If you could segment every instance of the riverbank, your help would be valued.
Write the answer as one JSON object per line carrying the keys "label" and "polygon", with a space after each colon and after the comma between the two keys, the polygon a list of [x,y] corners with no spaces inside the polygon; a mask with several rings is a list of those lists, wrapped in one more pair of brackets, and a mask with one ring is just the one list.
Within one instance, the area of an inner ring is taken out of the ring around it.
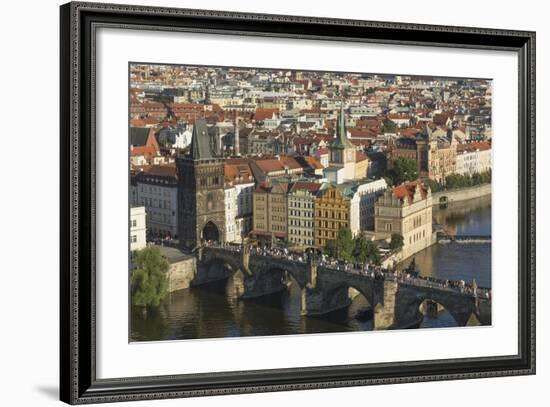
{"label": "riverbank", "polygon": [[455,202],[465,201],[491,195],[492,191],[492,185],[490,184],[481,185],[472,187],[449,190],[440,191],[432,194],[432,199],[433,205],[447,204]]}

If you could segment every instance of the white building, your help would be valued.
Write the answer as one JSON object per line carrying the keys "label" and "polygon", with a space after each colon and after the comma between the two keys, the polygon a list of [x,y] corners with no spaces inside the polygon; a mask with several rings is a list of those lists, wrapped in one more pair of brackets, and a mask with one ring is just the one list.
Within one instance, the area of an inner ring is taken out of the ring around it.
{"label": "white building", "polygon": [[226,242],[241,243],[243,238],[249,235],[252,225],[252,197],[254,186],[254,182],[248,182],[231,186],[226,186],[224,198],[225,212],[226,219],[225,222],[225,238]]}
{"label": "white building", "polygon": [[457,145],[456,168],[456,173],[463,175],[472,175],[476,173],[483,173],[491,170],[491,154],[492,150],[490,144],[486,142],[471,142]]}
{"label": "white building", "polygon": [[233,187],[225,188],[224,191],[225,222],[225,242],[237,242],[237,224],[236,220],[237,214],[237,208],[236,189],[233,185]]}
{"label": "white building", "polygon": [[133,251],[142,249],[146,247],[146,212],[145,207],[141,206],[142,207],[130,207],[130,250]]}
{"label": "white building", "polygon": [[254,182],[245,182],[240,184],[235,185],[235,196],[237,208],[236,229],[237,240],[240,242],[242,238],[248,236],[248,235],[252,229],[252,216],[253,208],[252,203],[253,193],[255,186]]}
{"label": "white building", "polygon": [[146,222],[148,231],[151,235],[159,237],[177,237],[177,182],[176,169],[175,165],[153,165],[136,174],[132,182],[135,182],[135,190],[137,194],[136,200],[140,206],[144,206],[147,214]]}
{"label": "white building", "polygon": [[360,230],[374,230],[374,216],[375,210],[374,210],[376,201],[384,192],[387,188],[387,184],[384,178],[358,185],[356,193],[360,198],[359,208]]}

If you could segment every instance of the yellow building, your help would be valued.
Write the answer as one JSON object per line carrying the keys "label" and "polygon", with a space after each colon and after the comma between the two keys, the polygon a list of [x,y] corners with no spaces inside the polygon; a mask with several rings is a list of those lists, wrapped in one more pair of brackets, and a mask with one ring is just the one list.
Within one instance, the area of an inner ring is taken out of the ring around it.
{"label": "yellow building", "polygon": [[402,259],[405,259],[435,243],[435,236],[432,230],[432,199],[431,190],[419,181],[402,184],[386,191],[378,200],[375,205],[375,232],[388,238],[394,233],[400,234],[404,239],[404,245],[402,251]]}
{"label": "yellow building", "polygon": [[344,197],[343,193],[332,184],[326,189],[320,190],[315,201],[314,229],[315,239],[315,243],[317,247],[325,247],[328,240],[335,240],[340,229],[350,227],[350,201]]}

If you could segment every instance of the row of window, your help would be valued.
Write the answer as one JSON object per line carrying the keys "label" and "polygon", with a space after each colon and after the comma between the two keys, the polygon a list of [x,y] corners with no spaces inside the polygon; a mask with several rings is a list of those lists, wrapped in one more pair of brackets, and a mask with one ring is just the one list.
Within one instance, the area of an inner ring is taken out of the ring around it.
{"label": "row of window", "polygon": [[304,201],[302,206],[302,201],[296,200],[291,200],[290,199],[289,204],[290,207],[299,208],[313,209],[314,207],[314,203],[310,201]]}
{"label": "row of window", "polygon": [[296,219],[289,219],[289,225],[294,226],[309,227],[313,227],[313,221],[308,221]]}
{"label": "row of window", "polygon": [[[314,235],[314,234],[313,230],[305,230],[295,229],[291,228],[290,230],[289,228],[289,235],[296,235],[313,237]],[[292,238],[289,239],[292,241]]]}
{"label": "row of window", "polygon": [[204,177],[200,178],[199,183],[199,185],[203,187],[206,186],[218,186],[219,184],[219,177],[217,176],[213,177]]}
{"label": "row of window", "polygon": [[425,238],[425,230],[423,230],[422,233],[418,232],[411,236],[409,236],[409,244],[410,244],[414,243],[422,238],[422,239]]}
{"label": "row of window", "polygon": [[330,228],[335,229],[333,228],[347,227],[347,223],[343,222],[336,222],[332,221],[332,222],[327,221],[323,221],[317,220],[316,223],[316,227],[319,228]]}
{"label": "row of window", "polygon": [[307,245],[313,245],[313,239],[302,238],[298,238],[290,237],[290,242],[298,244]]}
{"label": "row of window", "polygon": [[141,200],[141,205],[146,207],[147,209],[152,208],[164,209],[171,210],[172,206],[170,201],[163,200],[159,200],[148,197],[142,197]]}
{"label": "row of window", "polygon": [[325,210],[324,212],[319,210],[318,212],[317,210],[317,217],[321,218],[321,217],[333,219],[339,219],[348,220],[348,214],[347,212],[337,211],[339,212],[331,211],[327,211]]}
{"label": "row of window", "polygon": [[305,211],[293,210],[289,210],[289,216],[293,216],[306,217],[312,218],[313,216],[313,211]]}

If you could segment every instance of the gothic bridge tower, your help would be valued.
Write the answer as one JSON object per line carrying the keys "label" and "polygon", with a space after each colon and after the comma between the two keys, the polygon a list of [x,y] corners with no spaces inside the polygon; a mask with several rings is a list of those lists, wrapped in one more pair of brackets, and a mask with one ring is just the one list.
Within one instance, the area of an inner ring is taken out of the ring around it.
{"label": "gothic bridge tower", "polygon": [[180,240],[180,247],[185,250],[191,250],[197,246],[204,240],[223,241],[225,228],[224,187],[224,168],[225,160],[221,157],[216,140],[215,135],[209,133],[205,119],[196,119],[193,128],[191,146],[189,154],[177,157],[178,189],[178,233]]}

